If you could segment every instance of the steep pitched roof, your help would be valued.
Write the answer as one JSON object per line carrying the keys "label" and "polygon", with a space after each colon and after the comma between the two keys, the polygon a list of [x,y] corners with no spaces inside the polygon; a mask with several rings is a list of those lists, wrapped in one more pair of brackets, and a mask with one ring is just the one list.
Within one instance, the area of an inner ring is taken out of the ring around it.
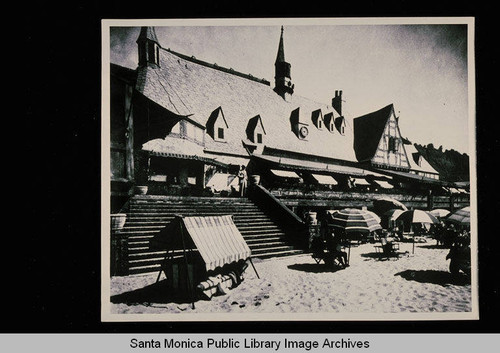
{"label": "steep pitched roof", "polygon": [[165,49],[161,49],[159,68],[145,67],[139,68],[136,89],[145,96],[175,114],[188,117],[204,126],[215,108],[221,107],[228,122],[225,143],[216,142],[207,137],[205,141],[207,151],[244,155],[248,154],[243,143],[246,137],[246,128],[250,119],[259,114],[266,129],[266,145],[274,148],[307,154],[352,161],[356,161],[353,148],[352,131],[348,130],[344,136],[311,127],[307,142],[299,140],[291,129],[289,118],[292,111],[300,106],[301,113],[311,114],[318,109],[322,109],[323,114],[333,112],[332,107],[294,94],[288,103],[272,90],[267,81],[255,79],[232,70],[205,63]]}
{"label": "steep pitched roof", "polygon": [[394,110],[393,104],[390,104],[379,110],[353,119],[354,131],[354,148],[358,161],[366,161],[371,159],[375,154],[380,140],[387,122]]}
{"label": "steep pitched roof", "polygon": [[[405,145],[405,147],[406,151],[409,156],[413,156],[409,159],[410,166],[410,169],[415,171],[429,173],[439,174],[429,163],[418,151],[414,145],[415,144],[408,144],[410,145]],[[413,157],[416,155],[419,155],[421,159],[420,160],[421,162],[419,166]]]}

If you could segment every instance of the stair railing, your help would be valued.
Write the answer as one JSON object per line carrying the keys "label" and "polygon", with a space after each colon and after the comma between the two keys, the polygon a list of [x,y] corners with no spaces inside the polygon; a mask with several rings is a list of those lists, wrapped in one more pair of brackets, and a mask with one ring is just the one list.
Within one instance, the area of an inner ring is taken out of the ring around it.
{"label": "stair railing", "polygon": [[296,245],[302,247],[307,246],[308,238],[308,224],[298,216],[281,201],[272,194],[272,193],[262,186],[257,184],[254,184],[249,186],[247,197],[258,205],[270,216],[275,220],[283,227],[287,234],[292,235],[293,239],[289,239],[294,241]]}

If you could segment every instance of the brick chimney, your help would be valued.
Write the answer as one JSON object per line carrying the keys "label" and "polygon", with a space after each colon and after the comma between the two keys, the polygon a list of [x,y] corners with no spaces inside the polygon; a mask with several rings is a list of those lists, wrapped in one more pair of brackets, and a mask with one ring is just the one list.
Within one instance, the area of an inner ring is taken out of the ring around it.
{"label": "brick chimney", "polygon": [[342,115],[342,90],[337,90],[336,89],[334,98],[332,98],[332,106],[337,112],[341,117]]}

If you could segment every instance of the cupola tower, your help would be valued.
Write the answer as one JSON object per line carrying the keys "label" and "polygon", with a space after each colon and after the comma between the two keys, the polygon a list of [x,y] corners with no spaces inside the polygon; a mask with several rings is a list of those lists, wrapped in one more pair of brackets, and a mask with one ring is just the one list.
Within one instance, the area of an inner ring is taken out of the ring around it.
{"label": "cupola tower", "polygon": [[138,47],[139,61],[139,68],[147,65],[154,66],[159,66],[159,50],[160,46],[156,35],[154,27],[141,27],[141,31],[137,40]]}
{"label": "cupola tower", "polygon": [[294,86],[291,80],[291,64],[285,61],[284,46],[283,32],[284,30],[282,25],[280,39],[277,56],[275,63],[275,84],[274,91],[287,101],[290,100],[294,90]]}

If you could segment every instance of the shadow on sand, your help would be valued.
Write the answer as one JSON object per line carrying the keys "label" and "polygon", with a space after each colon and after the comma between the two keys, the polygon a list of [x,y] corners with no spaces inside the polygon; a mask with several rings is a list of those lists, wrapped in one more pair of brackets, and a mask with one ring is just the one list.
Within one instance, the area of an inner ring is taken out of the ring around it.
{"label": "shadow on sand", "polygon": [[326,265],[322,263],[318,264],[304,263],[297,263],[295,264],[289,265],[288,268],[293,270],[306,272],[317,273],[323,273],[327,272],[331,273],[336,272],[343,269],[342,267],[335,265]]}
{"label": "shadow on sand", "polygon": [[400,276],[405,279],[411,281],[416,281],[420,283],[426,283],[437,284],[442,286],[455,285],[463,286],[471,284],[469,277],[461,273],[455,276],[450,273],[446,271],[426,270],[407,270],[402,272],[396,273],[395,276]]}
{"label": "shadow on sand", "polygon": [[387,256],[380,252],[376,252],[364,253],[360,255],[361,257],[369,259],[375,259],[379,261],[394,261],[408,254],[405,252],[400,251],[395,253],[391,256]]}
{"label": "shadow on sand", "polygon": [[381,259],[383,254],[382,254],[378,252],[371,252],[369,253],[364,253],[360,254],[361,257],[366,258]]}
{"label": "shadow on sand", "polygon": [[[174,293],[169,287],[165,280],[163,280],[139,289],[111,296],[111,302],[115,304],[121,303],[131,305],[141,304],[145,305],[153,303],[160,304],[172,303],[183,304],[189,304],[193,302],[189,295],[185,294],[183,295]],[[195,298],[196,300],[200,298]]]}
{"label": "shadow on sand", "polygon": [[432,244],[428,244],[426,245],[419,245],[419,247],[429,249],[448,249],[450,248],[443,245]]}

